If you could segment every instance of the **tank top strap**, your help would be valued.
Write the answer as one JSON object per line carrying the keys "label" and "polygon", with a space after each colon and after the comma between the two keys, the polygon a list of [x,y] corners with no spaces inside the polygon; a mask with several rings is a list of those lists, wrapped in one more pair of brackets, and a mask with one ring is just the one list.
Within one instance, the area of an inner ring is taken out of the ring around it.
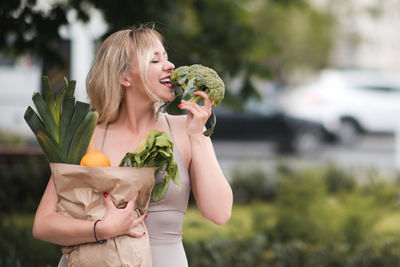
{"label": "tank top strap", "polygon": [[106,127],[105,129],[103,138],[100,150],[100,152],[104,153],[104,146],[107,132],[108,130],[109,124],[107,121]]}
{"label": "tank top strap", "polygon": [[164,113],[164,116],[166,120],[168,125],[169,131],[170,132],[173,143],[176,143],[174,137],[173,132],[171,128],[170,123],[166,115]]}
{"label": "tank top strap", "polygon": [[187,173],[188,173],[188,170],[185,164],[184,165],[184,160],[183,156],[178,148],[176,144],[177,144],[174,138],[173,132],[169,121],[166,115],[164,113],[164,116],[167,122],[168,126],[172,141],[174,144],[174,154],[175,154],[178,165],[181,165],[183,171]]}

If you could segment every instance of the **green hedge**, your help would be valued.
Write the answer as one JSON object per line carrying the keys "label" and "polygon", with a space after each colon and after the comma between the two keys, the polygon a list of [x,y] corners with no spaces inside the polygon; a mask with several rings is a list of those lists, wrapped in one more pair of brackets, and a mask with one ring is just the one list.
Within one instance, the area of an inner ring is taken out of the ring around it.
{"label": "green hedge", "polygon": [[8,215],[3,214],[0,218],[0,266],[9,267],[26,266],[32,267],[57,266],[59,260],[61,255],[61,251],[59,247],[49,243],[34,239],[32,235],[33,214],[25,215],[8,214]]}
{"label": "green hedge", "polygon": [[34,239],[32,235],[32,229],[33,215],[39,203],[47,183],[50,176],[50,172],[47,161],[43,156],[39,156],[3,155],[0,159],[0,261],[0,266],[57,266],[60,255],[60,247]]}
{"label": "green hedge", "polygon": [[381,245],[376,245],[369,242],[363,243],[356,247],[352,247],[345,244],[338,244],[334,243],[319,247],[310,245],[309,243],[299,240],[295,240],[288,242],[278,242],[270,241],[265,235],[260,235],[251,239],[243,240],[218,240],[202,241],[185,245],[191,267],[206,266],[222,267],[229,266],[233,267],[256,266],[283,267],[299,267],[303,266],[318,267],[391,267],[400,266],[400,241],[385,242]]}
{"label": "green hedge", "polygon": [[[189,207],[184,226],[184,244],[191,267],[206,266],[272,266],[280,267],[303,266],[307,267],[362,266],[400,266],[400,234],[399,183],[392,177],[384,177],[374,170],[346,170],[330,165],[320,168],[305,169],[301,170],[279,165],[274,171],[266,172],[256,167],[246,171],[234,171],[231,180],[235,203],[231,220],[225,226],[216,226],[202,218],[194,205]],[[1,212],[0,217],[0,266],[56,266],[61,254],[60,247],[33,239],[31,232],[33,216],[49,177],[49,168],[44,158],[27,157],[0,159]]]}
{"label": "green hedge", "polygon": [[[221,229],[208,227],[208,224],[197,223],[197,228],[215,232],[207,235],[217,237],[213,239],[192,240],[184,234],[186,250],[192,267],[203,266],[291,266],[327,267],[336,266],[340,267],[371,266],[400,266],[400,226],[399,191],[400,187],[394,176],[386,177],[380,175],[374,170],[345,170],[329,165],[322,168],[298,170],[279,165],[273,173],[264,173],[258,169],[243,171],[235,171],[231,181],[237,205],[246,205],[247,212],[240,208],[238,215],[234,213],[232,219],[242,232],[250,233],[243,238],[235,231],[233,235],[223,238],[218,233]],[[239,224],[237,216],[244,221],[250,217],[250,222]],[[235,227],[228,222],[227,227]],[[255,201],[262,199],[264,204]],[[187,227],[190,236],[192,229]]]}
{"label": "green hedge", "polygon": [[50,170],[46,159],[42,156],[15,156],[11,155],[7,156],[3,155],[0,159],[0,209],[1,213],[31,213],[35,211],[39,203],[50,176]]}

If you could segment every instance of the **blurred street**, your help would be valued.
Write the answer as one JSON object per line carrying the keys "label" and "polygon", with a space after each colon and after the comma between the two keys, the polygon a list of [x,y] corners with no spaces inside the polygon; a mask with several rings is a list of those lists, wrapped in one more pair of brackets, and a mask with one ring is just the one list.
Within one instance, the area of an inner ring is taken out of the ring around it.
{"label": "blurred street", "polygon": [[275,152],[273,143],[265,142],[234,142],[214,141],[215,152],[223,170],[227,175],[236,168],[240,168],[249,164],[253,166],[258,166],[267,170],[275,166],[279,162],[298,167],[316,166],[331,163],[341,167],[349,168],[356,167],[372,168],[384,172],[393,172],[395,169],[394,158],[395,152],[394,145],[395,141],[393,135],[366,135],[361,137],[359,141],[352,146],[346,146],[338,144],[324,144],[317,153],[310,155],[280,155]]}

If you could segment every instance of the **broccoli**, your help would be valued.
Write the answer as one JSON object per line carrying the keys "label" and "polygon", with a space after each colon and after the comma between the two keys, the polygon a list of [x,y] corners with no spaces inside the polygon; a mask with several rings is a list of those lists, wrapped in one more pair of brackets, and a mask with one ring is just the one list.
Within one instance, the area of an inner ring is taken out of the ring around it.
{"label": "broccoli", "polygon": [[214,102],[213,106],[218,106],[224,98],[225,86],[222,80],[218,75],[217,72],[210,68],[203,66],[199,64],[195,64],[190,66],[182,66],[174,70],[171,74],[171,84],[175,87],[180,87],[184,90],[182,100],[186,101],[199,103],[203,98],[200,96],[193,95],[193,92],[197,90],[201,90],[205,91]]}
{"label": "broccoli", "polygon": [[[198,64],[195,64],[190,66],[182,66],[176,69],[172,72],[170,77],[171,83],[175,88],[181,89],[184,91],[177,94],[182,94],[182,102],[192,102],[199,103],[203,97],[192,94],[196,91],[199,90],[205,91],[214,102],[213,106],[218,106],[224,98],[225,91],[225,87],[224,83],[215,70]],[[216,123],[216,119],[213,111],[210,120],[211,127],[203,133],[204,135],[209,136],[213,133]]]}

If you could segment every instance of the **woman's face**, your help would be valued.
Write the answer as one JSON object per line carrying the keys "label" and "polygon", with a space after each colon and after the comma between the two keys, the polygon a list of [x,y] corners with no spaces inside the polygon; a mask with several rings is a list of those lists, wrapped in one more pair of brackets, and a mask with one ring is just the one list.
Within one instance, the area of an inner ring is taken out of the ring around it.
{"label": "woman's face", "polygon": [[175,97],[173,88],[170,82],[170,75],[174,68],[175,68],[174,64],[168,61],[168,57],[166,52],[161,42],[157,38],[154,48],[154,54],[149,63],[148,72],[148,77],[149,87],[150,91],[160,99],[164,101],[172,101]]}

